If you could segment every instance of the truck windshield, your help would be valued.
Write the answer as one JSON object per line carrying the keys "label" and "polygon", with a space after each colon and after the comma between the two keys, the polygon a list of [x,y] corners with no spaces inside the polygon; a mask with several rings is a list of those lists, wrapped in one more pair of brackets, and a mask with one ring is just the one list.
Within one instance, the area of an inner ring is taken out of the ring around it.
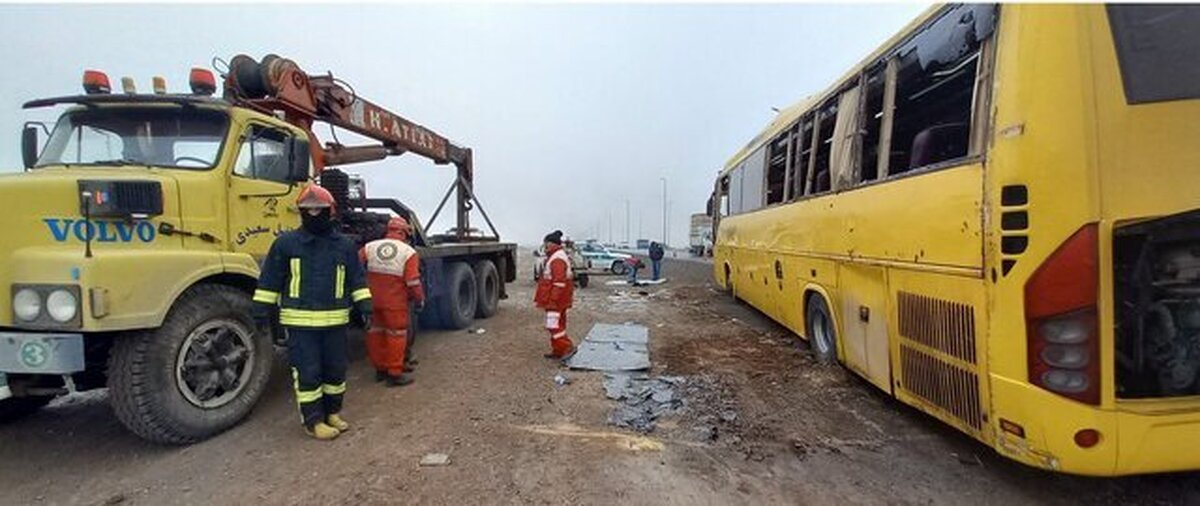
{"label": "truck windshield", "polygon": [[69,111],[60,117],[36,166],[65,165],[148,165],[184,169],[200,170],[212,168],[219,157],[228,126],[228,117],[220,111],[195,107],[98,107]]}

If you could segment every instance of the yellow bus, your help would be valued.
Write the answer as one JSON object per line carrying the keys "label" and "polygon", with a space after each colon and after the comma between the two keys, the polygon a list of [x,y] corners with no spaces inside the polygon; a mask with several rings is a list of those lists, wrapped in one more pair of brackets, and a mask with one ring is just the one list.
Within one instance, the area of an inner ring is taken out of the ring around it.
{"label": "yellow bus", "polygon": [[1200,6],[970,4],[934,6],[822,92],[784,110],[722,169],[709,204],[715,225],[714,276],[718,284],[808,340],[820,360],[837,361],[891,395],[993,447],[999,454],[1032,466],[1081,475],[1115,475],[1200,469],[1200,128]]}

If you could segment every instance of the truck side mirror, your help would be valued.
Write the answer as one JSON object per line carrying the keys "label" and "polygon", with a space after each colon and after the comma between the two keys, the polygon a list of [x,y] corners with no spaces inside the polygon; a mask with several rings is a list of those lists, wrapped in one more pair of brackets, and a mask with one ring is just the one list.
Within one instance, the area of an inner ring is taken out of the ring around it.
{"label": "truck side mirror", "polygon": [[310,164],[311,156],[309,150],[309,144],[307,140],[293,137],[288,144],[288,180],[296,183],[308,181],[310,173]]}
{"label": "truck side mirror", "polygon": [[38,127],[34,126],[26,126],[22,132],[22,156],[25,169],[31,169],[37,162],[39,146],[38,135]]}

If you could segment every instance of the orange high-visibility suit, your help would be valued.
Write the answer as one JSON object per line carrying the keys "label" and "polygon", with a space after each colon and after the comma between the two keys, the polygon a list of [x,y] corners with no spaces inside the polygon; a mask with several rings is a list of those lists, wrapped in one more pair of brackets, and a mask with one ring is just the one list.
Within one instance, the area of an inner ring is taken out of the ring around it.
{"label": "orange high-visibility suit", "polygon": [[423,307],[425,297],[420,276],[418,255],[414,249],[405,242],[409,234],[409,224],[402,218],[396,217],[389,220],[387,237],[367,243],[360,251],[360,257],[366,265],[366,277],[374,302],[374,314],[367,335],[366,342],[369,359],[377,371],[395,379],[403,374],[409,324],[409,302]]}
{"label": "orange high-visibility suit", "polygon": [[575,347],[567,334],[567,311],[573,304],[573,274],[568,255],[561,245],[547,242],[547,261],[541,277],[538,281],[535,296],[536,306],[545,310],[545,327],[550,333],[551,352],[546,356],[552,358],[563,358],[573,353]]}

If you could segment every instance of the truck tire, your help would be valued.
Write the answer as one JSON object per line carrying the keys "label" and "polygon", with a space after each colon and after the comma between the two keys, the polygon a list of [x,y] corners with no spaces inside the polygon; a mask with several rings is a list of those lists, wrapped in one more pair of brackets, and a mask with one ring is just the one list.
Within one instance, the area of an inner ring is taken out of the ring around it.
{"label": "truck tire", "polygon": [[0,423],[4,423],[11,422],[32,414],[49,403],[55,396],[29,396],[27,397],[16,397],[0,400]]}
{"label": "truck tire", "polygon": [[273,353],[271,337],[258,331],[251,317],[252,303],[248,294],[229,286],[202,284],[188,289],[172,306],[160,328],[128,334],[116,340],[110,357],[108,386],[114,412],[123,424],[138,436],[153,442],[168,444],[185,444],[202,440],[232,427],[249,413],[260,397],[269,378]]}
{"label": "truck tire", "polygon": [[473,272],[477,285],[477,302],[475,314],[476,318],[486,319],[492,317],[498,310],[500,286],[499,274],[495,264],[490,260],[485,259],[474,263]]}
{"label": "truck tire", "polygon": [[446,274],[446,294],[439,303],[440,320],[444,327],[454,330],[467,328],[473,321],[477,307],[478,293],[474,272],[468,264],[463,262],[453,262],[448,264]]}

